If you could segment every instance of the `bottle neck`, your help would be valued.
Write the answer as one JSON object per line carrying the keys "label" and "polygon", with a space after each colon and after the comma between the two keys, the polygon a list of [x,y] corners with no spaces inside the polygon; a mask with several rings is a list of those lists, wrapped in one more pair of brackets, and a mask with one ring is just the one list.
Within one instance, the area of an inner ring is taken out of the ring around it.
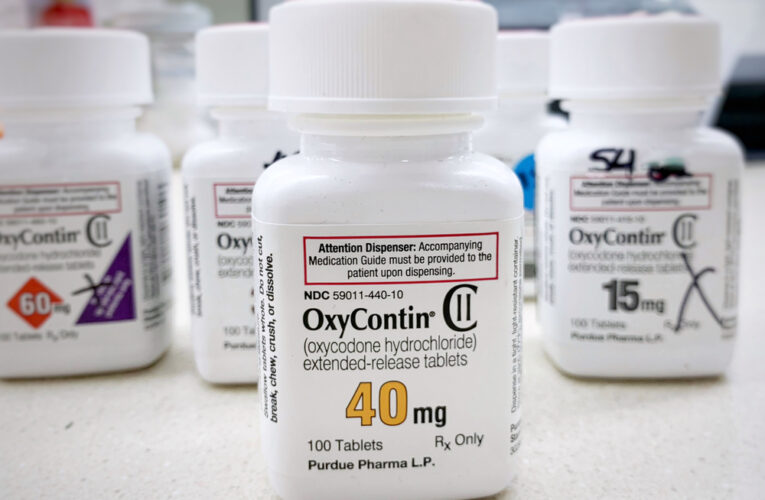
{"label": "bottle neck", "polygon": [[386,136],[376,137],[301,134],[301,154],[308,158],[379,163],[402,163],[428,161],[436,161],[468,155],[473,151],[472,138],[469,132],[419,136]]}
{"label": "bottle neck", "polygon": [[484,131],[489,131],[505,144],[507,141],[500,139],[508,134],[523,134],[523,130],[532,130],[539,127],[549,116],[547,108],[547,99],[543,96],[530,95],[526,96],[504,95],[499,98],[497,109],[485,114],[486,126]]}
{"label": "bottle neck", "polygon": [[504,95],[500,95],[499,102],[496,114],[508,117],[523,119],[546,116],[548,112],[547,106],[548,100],[545,95],[530,95],[526,96]]}
{"label": "bottle neck", "polygon": [[480,127],[483,121],[478,115],[379,116],[332,116],[298,115],[291,118],[290,125],[301,132],[301,153],[307,157],[347,161],[399,163],[418,161],[435,161],[467,155],[473,152],[472,131]]}
{"label": "bottle neck", "polygon": [[701,126],[705,103],[697,100],[675,102],[661,101],[638,101],[588,102],[568,101],[563,103],[563,108],[570,112],[569,123],[571,128],[581,128],[603,130],[654,133],[658,131],[680,130],[694,128]]}
{"label": "bottle neck", "polygon": [[229,140],[247,140],[256,139],[261,140],[281,136],[287,131],[286,120],[283,114],[268,111],[264,108],[214,108],[209,112],[213,118],[218,121],[218,131],[220,139]]}
{"label": "bottle neck", "polygon": [[122,108],[47,110],[14,110],[2,112],[0,119],[4,127],[4,136],[9,139],[31,139],[49,141],[88,141],[110,139],[135,133],[137,119],[141,114],[140,108]]}

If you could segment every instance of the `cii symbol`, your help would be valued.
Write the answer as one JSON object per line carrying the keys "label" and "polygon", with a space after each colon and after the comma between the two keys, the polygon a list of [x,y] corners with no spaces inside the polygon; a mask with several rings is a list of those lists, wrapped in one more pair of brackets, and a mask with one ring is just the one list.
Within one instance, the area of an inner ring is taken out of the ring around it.
{"label": "cii symbol", "polygon": [[474,329],[477,325],[477,320],[473,320],[473,303],[478,290],[477,286],[469,284],[462,284],[451,288],[444,298],[443,307],[443,313],[444,319],[448,327],[454,331],[463,332]]}
{"label": "cii symbol", "polygon": [[693,214],[683,214],[677,218],[673,225],[673,240],[677,246],[684,250],[688,250],[693,248],[697,245],[695,227],[697,219],[697,215]]}
{"label": "cii symbol", "polygon": [[696,227],[697,216],[693,214],[683,214],[678,217],[673,225],[673,239],[676,245],[682,250],[680,255],[691,280],[683,296],[674,328],[674,332],[680,332],[683,326],[686,312],[690,299],[694,292],[698,295],[707,310],[717,324],[724,329],[729,329],[736,326],[736,318],[725,318],[719,315],[710,301],[702,286],[701,279],[708,274],[714,274],[717,270],[712,266],[704,267],[698,271],[691,265],[691,255],[690,250],[696,247]]}

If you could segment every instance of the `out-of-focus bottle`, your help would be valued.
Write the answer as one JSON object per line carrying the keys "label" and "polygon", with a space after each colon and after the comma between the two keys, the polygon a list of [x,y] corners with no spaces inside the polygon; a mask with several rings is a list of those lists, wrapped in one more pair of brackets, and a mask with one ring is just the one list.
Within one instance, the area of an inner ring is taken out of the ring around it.
{"label": "out-of-focus bottle", "polygon": [[179,165],[182,155],[193,145],[214,136],[213,128],[196,105],[194,57],[194,37],[197,31],[211,24],[211,14],[208,8],[195,3],[182,3],[147,7],[139,10],[125,11],[114,16],[108,23],[113,26],[142,32],[149,36],[151,42],[152,62],[156,100],[154,106],[146,111],[139,124],[139,129],[156,134],[167,144],[173,157],[174,165]]}
{"label": "out-of-focus bottle", "polygon": [[524,192],[525,223],[523,247],[524,259],[524,298],[534,298],[536,293],[536,274],[534,224],[535,186],[535,170],[534,151],[538,143],[547,132],[565,128],[565,119],[549,114],[547,107],[548,101],[546,93],[548,77],[549,38],[547,33],[542,31],[503,31],[497,37],[497,78],[499,101],[498,109],[485,115],[485,124],[474,136],[476,150],[498,158],[515,171],[521,182]]}

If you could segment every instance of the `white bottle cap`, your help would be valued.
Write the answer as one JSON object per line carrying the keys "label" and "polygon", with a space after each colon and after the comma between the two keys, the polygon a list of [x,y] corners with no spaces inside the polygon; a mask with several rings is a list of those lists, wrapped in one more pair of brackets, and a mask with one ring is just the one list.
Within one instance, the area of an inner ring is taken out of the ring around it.
{"label": "white bottle cap", "polygon": [[264,107],[267,101],[268,91],[268,26],[264,24],[237,24],[207,28],[198,33],[196,39],[196,66],[198,101],[202,106],[243,106]]}
{"label": "white bottle cap", "polygon": [[495,54],[497,19],[494,8],[480,2],[452,0],[296,0],[276,6],[270,11],[271,33],[271,79],[269,104],[272,109],[285,112],[325,114],[434,114],[467,113],[491,109],[495,103]]}
{"label": "white bottle cap", "polygon": [[121,106],[129,106],[151,103],[152,97],[150,59],[148,39],[142,34],[119,30],[68,28],[48,28],[44,29],[0,31],[0,109],[34,108],[59,108]]}
{"label": "white bottle cap", "polygon": [[498,90],[500,95],[521,96],[542,95],[546,93],[549,76],[549,35],[543,31],[522,31],[501,31],[498,36],[497,43],[497,68]]}
{"label": "white bottle cap", "polygon": [[560,23],[551,29],[551,70],[550,93],[555,98],[593,100],[706,98],[720,92],[720,42],[718,26],[713,22],[702,18],[671,13],[662,15],[639,15],[619,17],[585,19]]}

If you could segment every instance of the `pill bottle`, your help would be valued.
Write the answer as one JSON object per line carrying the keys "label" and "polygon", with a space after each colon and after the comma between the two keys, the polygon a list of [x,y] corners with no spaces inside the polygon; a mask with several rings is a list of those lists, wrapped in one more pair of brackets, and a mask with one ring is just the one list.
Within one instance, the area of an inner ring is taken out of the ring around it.
{"label": "pill bottle", "polygon": [[240,24],[204,29],[196,36],[199,103],[211,109],[211,114],[219,122],[219,133],[216,139],[195,146],[184,156],[183,167],[191,308],[191,329],[197,370],[205,380],[215,383],[256,383],[259,373],[255,329],[251,208],[253,186],[260,174],[271,164],[282,157],[296,152],[299,146],[298,134],[287,128],[285,116],[266,110],[268,82],[268,27],[263,24]]}
{"label": "pill bottle", "polygon": [[138,121],[138,130],[155,134],[168,146],[175,166],[180,167],[183,156],[193,145],[214,138],[213,124],[206,118],[204,111],[196,105],[197,97],[195,86],[195,34],[212,24],[212,14],[209,8],[196,2],[170,2],[153,0],[132,2],[120,6],[106,21],[110,26],[141,32],[149,37],[150,43],[155,102]]}
{"label": "pill bottle", "polygon": [[551,90],[570,112],[570,129],[548,135],[537,148],[538,184],[537,211],[541,316],[545,347],[551,359],[564,372],[587,377],[648,378],[710,376],[722,373],[730,362],[736,333],[740,222],[739,199],[743,158],[741,148],[729,134],[703,126],[701,117],[711,98],[720,92],[718,26],[699,17],[668,14],[572,21],[554,27],[551,34]]}
{"label": "pill bottle", "polygon": [[542,31],[500,31],[497,40],[497,80],[499,104],[497,109],[485,115],[485,125],[475,133],[475,150],[498,158],[515,171],[523,187],[525,215],[524,244],[524,298],[533,299],[536,294],[536,273],[534,240],[535,167],[534,152],[539,142],[546,133],[565,127],[565,120],[548,112],[547,88],[549,76],[549,35]]}
{"label": "pill bottle", "polygon": [[148,41],[143,35],[125,31],[60,28],[25,31],[0,32],[0,116],[6,135],[0,142],[0,376],[8,378],[76,375],[132,369],[147,366],[159,358],[169,345],[171,328],[169,321],[171,266],[169,258],[168,226],[170,158],[166,147],[154,136],[136,133],[136,120],[141,112],[139,106],[152,102]]}
{"label": "pill bottle", "polygon": [[271,9],[271,108],[292,114],[291,125],[301,132],[301,154],[279,161],[261,176],[254,193],[257,331],[260,337],[262,442],[271,484],[282,498],[463,498],[484,496],[503,490],[512,476],[511,457],[519,445],[523,206],[521,185],[512,171],[496,159],[474,152],[470,133],[481,125],[480,113],[495,104],[494,55],[497,19],[493,8],[483,3],[448,0],[402,1],[329,0],[288,2]]}

